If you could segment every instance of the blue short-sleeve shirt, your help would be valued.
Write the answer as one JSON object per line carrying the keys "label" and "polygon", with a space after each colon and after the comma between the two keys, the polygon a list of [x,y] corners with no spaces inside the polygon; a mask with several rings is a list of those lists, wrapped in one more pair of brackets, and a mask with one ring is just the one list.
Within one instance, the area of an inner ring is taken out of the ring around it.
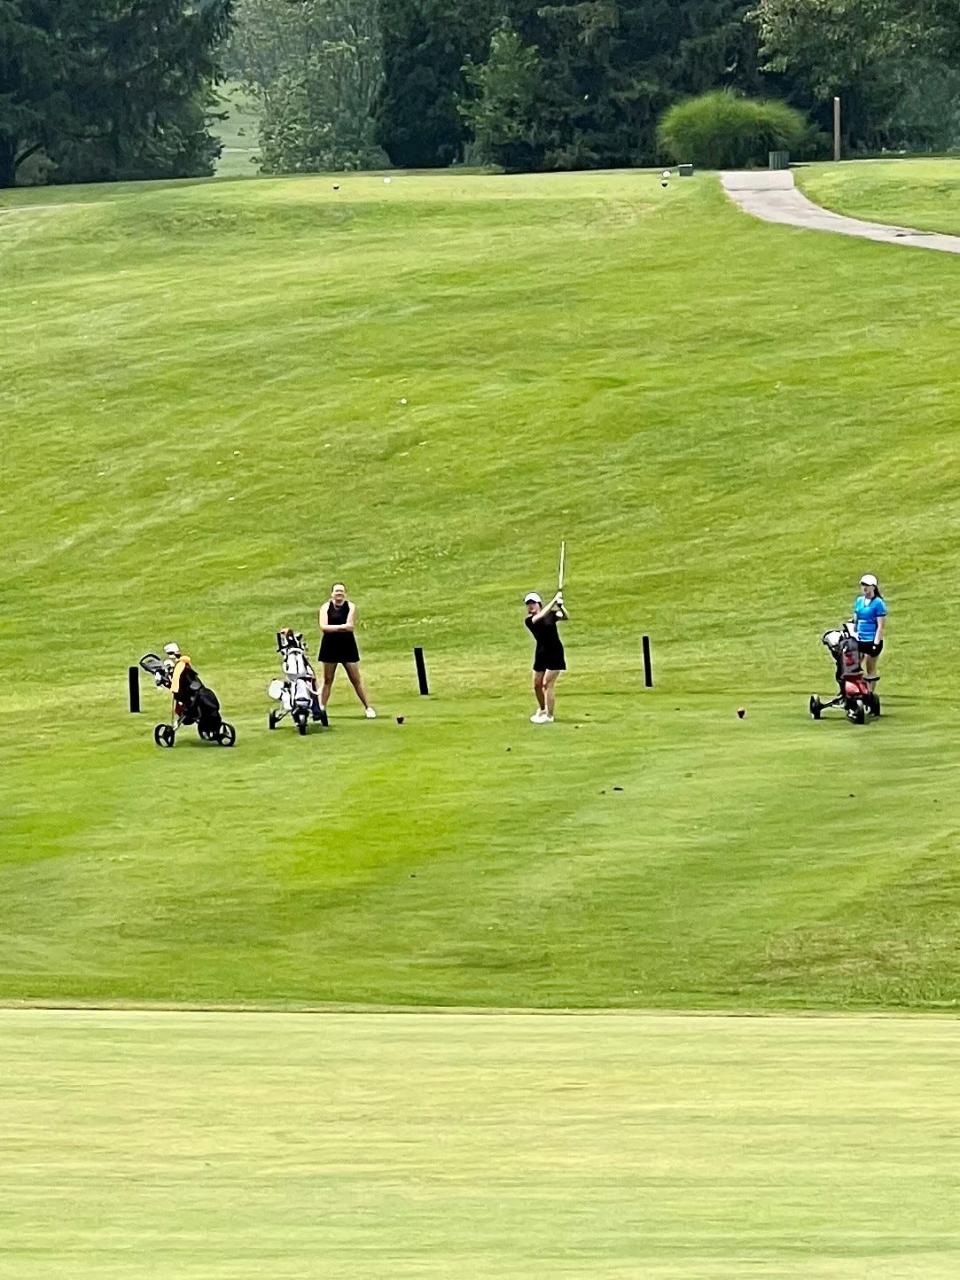
{"label": "blue short-sleeve shirt", "polygon": [[878,624],[878,619],[887,615],[887,608],[883,598],[876,597],[868,600],[862,595],[857,597],[854,606],[854,614],[857,624],[857,639],[869,643],[876,639]]}

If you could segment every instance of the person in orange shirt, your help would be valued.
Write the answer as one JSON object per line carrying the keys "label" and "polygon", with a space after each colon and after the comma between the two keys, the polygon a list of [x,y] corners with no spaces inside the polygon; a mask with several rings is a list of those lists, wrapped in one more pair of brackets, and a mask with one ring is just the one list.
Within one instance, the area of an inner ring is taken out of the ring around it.
{"label": "person in orange shirt", "polygon": [[190,657],[181,653],[176,643],[171,643],[164,646],[164,652],[172,665],[171,676],[171,689],[173,700],[173,716],[182,715],[202,685],[196,673],[193,669]]}

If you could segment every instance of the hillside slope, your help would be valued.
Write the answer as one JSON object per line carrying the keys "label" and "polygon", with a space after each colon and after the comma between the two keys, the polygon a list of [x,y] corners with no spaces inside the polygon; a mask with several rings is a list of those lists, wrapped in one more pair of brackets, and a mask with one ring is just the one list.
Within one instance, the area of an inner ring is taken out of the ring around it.
{"label": "hillside slope", "polygon": [[[2,806],[0,996],[14,998],[575,1006],[945,1005],[959,995],[956,712],[950,637],[956,633],[959,262],[761,225],[727,205],[711,177],[660,186],[650,174],[585,174],[514,178],[451,175],[290,179],[16,192],[0,208],[3,462],[0,747]],[[381,719],[368,724],[345,688],[336,688],[327,736],[265,731],[275,628],[288,623],[314,634],[316,609],[339,577],[361,605],[363,666]],[[863,728],[806,719],[806,696],[833,686],[820,632],[846,614],[863,570],[879,572],[892,608],[881,723]],[[164,754],[150,740],[167,702],[147,688],[141,717],[125,713],[125,667],[171,637],[189,651],[240,731],[232,754],[185,739]],[[550,588],[560,537],[568,541],[569,659],[556,726],[531,727],[523,591]],[[410,649],[425,645],[434,695],[417,698]],[[640,634],[653,636],[656,689],[641,688]]]}

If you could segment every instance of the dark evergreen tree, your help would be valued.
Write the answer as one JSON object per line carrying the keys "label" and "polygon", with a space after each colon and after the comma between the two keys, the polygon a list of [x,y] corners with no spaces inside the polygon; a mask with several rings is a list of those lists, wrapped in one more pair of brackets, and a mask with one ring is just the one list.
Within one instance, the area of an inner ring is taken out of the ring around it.
{"label": "dark evergreen tree", "polygon": [[232,0],[0,0],[0,185],[11,185],[21,164],[38,150],[51,162],[55,181],[174,176],[209,172],[218,148],[207,130],[209,97],[216,70],[216,50],[229,22]]}
{"label": "dark evergreen tree", "polygon": [[487,56],[491,35],[500,18],[496,0],[385,0],[378,0],[384,55],[384,81],[375,109],[378,140],[394,164],[403,167],[443,167],[461,158],[469,130],[458,108],[458,102],[468,91],[462,68],[469,61],[482,62]]}
{"label": "dark evergreen tree", "polygon": [[217,73],[216,50],[227,30],[232,0],[93,0],[87,5],[90,15],[81,46],[76,49],[74,76],[71,91],[80,108],[78,128],[56,148],[60,179],[78,181],[186,176],[211,172],[219,147],[207,129],[212,84]]}
{"label": "dark evergreen tree", "polygon": [[61,7],[55,0],[0,0],[0,187],[13,186],[20,166],[69,125],[70,106],[66,91],[65,65],[68,54],[58,38],[57,14]]}
{"label": "dark evergreen tree", "polygon": [[657,159],[656,126],[661,113],[675,100],[714,87],[729,86],[753,91],[759,86],[755,29],[742,20],[750,5],[741,0],[588,0],[573,4],[545,4],[532,0],[506,0],[507,17],[524,42],[538,51],[544,81],[535,102],[539,118],[537,168],[567,168],[648,164]]}

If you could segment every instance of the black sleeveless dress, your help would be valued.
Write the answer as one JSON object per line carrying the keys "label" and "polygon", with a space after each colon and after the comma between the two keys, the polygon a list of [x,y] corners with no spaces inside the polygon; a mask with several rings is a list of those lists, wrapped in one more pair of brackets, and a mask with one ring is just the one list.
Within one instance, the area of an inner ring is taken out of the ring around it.
{"label": "black sleeveless dress", "polygon": [[[359,661],[359,654],[355,634],[351,632],[323,633],[318,656],[319,662],[333,664]],[[333,625],[342,625],[346,623],[351,605],[349,601],[344,601],[342,605],[338,606],[329,601],[327,609],[328,624]]]}
{"label": "black sleeveless dress", "polygon": [[549,670],[566,671],[565,653],[558,629],[555,614],[549,613],[536,625],[529,616],[523,622],[536,641],[533,670],[539,674]]}

